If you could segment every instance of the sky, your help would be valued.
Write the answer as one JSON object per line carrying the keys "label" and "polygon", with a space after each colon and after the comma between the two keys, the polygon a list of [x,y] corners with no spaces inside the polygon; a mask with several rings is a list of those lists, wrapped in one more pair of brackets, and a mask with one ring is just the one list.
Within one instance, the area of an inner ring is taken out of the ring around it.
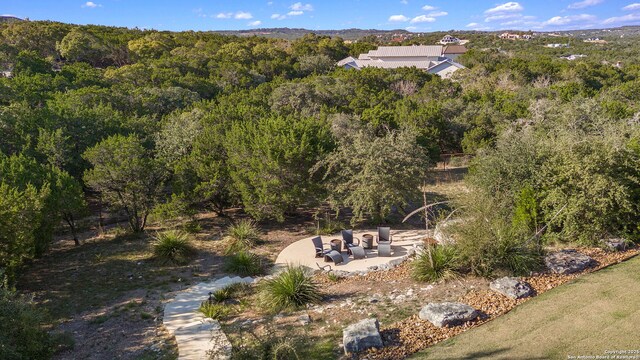
{"label": "sky", "polygon": [[50,20],[78,24],[94,24],[174,31],[195,30],[236,30],[279,27],[300,28],[315,30],[354,28],[369,29],[404,29],[415,32],[458,30],[542,30],[546,31],[613,27],[625,25],[640,25],[640,0],[556,0],[552,1],[532,0],[510,1],[476,0],[310,0],[301,2],[276,0],[112,0],[0,0],[0,14],[35,20]]}

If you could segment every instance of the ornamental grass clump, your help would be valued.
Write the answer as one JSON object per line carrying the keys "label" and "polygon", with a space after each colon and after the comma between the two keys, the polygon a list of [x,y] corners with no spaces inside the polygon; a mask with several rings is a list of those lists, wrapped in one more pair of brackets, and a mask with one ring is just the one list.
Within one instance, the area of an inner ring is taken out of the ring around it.
{"label": "ornamental grass clump", "polygon": [[261,284],[260,293],[263,306],[268,310],[274,312],[278,312],[284,310],[296,310],[306,305],[320,302],[322,295],[318,286],[310,275],[304,268],[299,266],[295,267],[289,267],[271,279],[265,281]]}
{"label": "ornamental grass clump", "polygon": [[260,239],[259,231],[254,221],[247,219],[243,219],[229,227],[223,240],[226,242],[226,254],[233,254],[239,251],[244,250],[255,246]]}
{"label": "ornamental grass clump", "polygon": [[248,251],[244,250],[241,250],[236,253],[228,257],[225,267],[225,270],[230,273],[236,274],[242,276],[254,276],[262,274],[263,272],[262,260],[256,255]]}
{"label": "ornamental grass clump", "polygon": [[153,246],[154,256],[158,259],[166,263],[172,263],[182,265],[188,263],[195,252],[195,250],[190,243],[189,235],[185,232],[174,230],[169,230],[157,234]]}
{"label": "ornamental grass clump", "polygon": [[411,263],[412,269],[412,275],[415,280],[425,282],[433,282],[441,280],[446,280],[454,278],[458,276],[458,257],[454,246],[448,245],[434,247],[430,245],[430,249],[424,251]]}

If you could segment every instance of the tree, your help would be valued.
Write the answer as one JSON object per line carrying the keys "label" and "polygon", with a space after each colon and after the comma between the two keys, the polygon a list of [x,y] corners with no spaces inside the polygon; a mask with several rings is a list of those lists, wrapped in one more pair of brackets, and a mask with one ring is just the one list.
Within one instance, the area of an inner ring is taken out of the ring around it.
{"label": "tree", "polygon": [[174,46],[174,42],[170,35],[154,32],[141,38],[134,40],[128,41],[128,49],[137,56],[141,58],[159,58],[163,54],[171,50]]}
{"label": "tree", "polygon": [[76,28],[71,31],[58,43],[56,47],[62,57],[70,61],[81,62],[86,62],[96,66],[102,63],[107,53],[107,49],[97,37],[86,31],[79,28]]}
{"label": "tree", "polygon": [[36,235],[42,216],[41,211],[44,206],[44,198],[47,193],[40,192],[32,185],[27,185],[25,189],[21,190],[4,182],[0,181],[0,273],[0,281],[6,280],[11,284],[15,279],[17,271],[26,260],[33,258],[36,254]]}
{"label": "tree", "polygon": [[325,183],[329,196],[328,201],[337,209],[341,207],[351,207],[353,212],[352,224],[362,220],[367,216],[371,216],[378,223],[383,221],[390,213],[394,206],[403,207],[420,196],[419,186],[423,184],[429,165],[429,159],[425,151],[416,141],[417,135],[409,130],[388,133],[381,137],[373,136],[369,131],[362,130],[342,139],[337,149],[318,164],[316,170],[325,169]]}
{"label": "tree", "polygon": [[321,191],[318,182],[311,179],[309,170],[332,146],[331,136],[326,125],[314,118],[281,117],[273,116],[261,118],[256,122],[235,122],[226,135],[225,147],[228,158],[229,170],[234,190],[239,194],[247,212],[257,219],[272,218],[283,222],[284,215],[299,206],[317,200]]}
{"label": "tree", "polygon": [[164,174],[161,167],[156,160],[150,157],[150,153],[143,147],[139,138],[135,135],[114,135],[100,142],[86,151],[82,156],[94,167],[84,173],[83,178],[86,184],[93,189],[100,192],[113,211],[122,211],[126,213],[131,230],[135,232],[140,232],[144,230],[149,213],[160,198],[164,178]]}

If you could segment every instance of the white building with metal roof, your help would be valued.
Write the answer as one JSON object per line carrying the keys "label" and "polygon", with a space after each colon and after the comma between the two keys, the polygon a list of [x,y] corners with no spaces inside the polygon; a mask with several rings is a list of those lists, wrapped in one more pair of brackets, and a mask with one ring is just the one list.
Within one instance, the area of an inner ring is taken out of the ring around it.
{"label": "white building with metal roof", "polygon": [[[365,54],[360,54],[357,59],[353,57],[346,58],[337,63],[338,66],[348,69],[353,69],[360,70],[366,67],[370,67],[390,69],[405,67],[413,67],[424,70],[430,73],[437,74],[443,77],[449,77],[453,72],[465,67],[454,61],[455,57],[451,56],[452,54],[447,53],[447,48],[440,45],[423,45],[415,46],[382,46]],[[460,51],[456,51],[455,56],[459,55]]]}

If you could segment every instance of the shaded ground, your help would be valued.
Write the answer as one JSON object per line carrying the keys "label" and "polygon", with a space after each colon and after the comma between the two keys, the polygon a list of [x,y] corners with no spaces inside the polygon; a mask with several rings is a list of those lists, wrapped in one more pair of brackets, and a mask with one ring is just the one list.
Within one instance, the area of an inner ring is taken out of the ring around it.
{"label": "shaded ground", "polygon": [[[569,283],[551,290],[517,307],[508,314],[477,328],[445,341],[414,356],[413,359],[566,359],[570,356],[607,356],[607,351],[622,350],[640,350],[637,329],[640,322],[640,302],[637,297],[640,292],[640,258],[636,257],[628,261],[579,278]],[[636,357],[640,354],[636,353],[625,353]]]}
{"label": "shaded ground", "polygon": [[[74,349],[57,355],[55,359],[172,359],[176,357],[175,340],[163,329],[161,317],[164,302],[178,291],[209,278],[225,277],[222,235],[230,220],[218,217],[211,213],[203,213],[190,225],[195,225],[193,240],[198,255],[188,265],[180,266],[160,263],[153,258],[152,249],[153,236],[159,228],[149,228],[146,234],[134,237],[116,224],[109,226],[105,234],[99,237],[96,229],[91,229],[80,234],[83,245],[76,247],[68,234],[59,236],[45,256],[33,262],[18,282],[20,291],[33,294],[36,301],[47,309],[51,316],[54,329],[68,333],[75,339]],[[272,262],[280,250],[290,243],[306,235],[305,229],[313,227],[313,222],[300,218],[295,222],[262,227],[264,243],[255,251]],[[181,228],[187,224],[186,220],[172,223],[165,226]]]}
{"label": "shaded ground", "polygon": [[[45,256],[31,263],[19,280],[19,291],[34,295],[36,301],[50,313],[52,320],[52,329],[68,333],[75,341],[73,349],[56,355],[55,359],[173,359],[177,357],[175,341],[164,329],[161,318],[164,303],[182,289],[210,278],[218,278],[228,275],[223,270],[224,261],[222,236],[231,220],[247,216],[232,210],[229,218],[222,218],[210,213],[200,213],[192,223],[187,219],[163,223],[163,228],[149,227],[146,235],[130,236],[117,222],[118,218],[105,218],[106,232],[99,237],[97,230],[98,216],[81,219],[81,246],[75,247],[69,234],[61,233]],[[468,284],[455,290],[448,289],[421,292],[418,286],[405,276],[386,279],[383,285],[375,278],[344,280],[326,283],[327,304],[340,308],[331,312],[341,315],[341,322],[334,322],[335,317],[312,312],[313,324],[309,333],[330,339],[336,349],[340,341],[341,327],[354,316],[365,318],[370,313],[380,316],[383,322],[392,322],[415,311],[426,298],[455,298],[466,291]],[[254,251],[269,262],[275,260],[279,252],[294,241],[310,235],[318,225],[312,213],[300,211],[296,217],[291,217],[283,224],[268,222],[259,224],[264,240]],[[152,256],[152,238],[155,232],[166,228],[187,228],[193,233],[197,254],[189,265],[179,266],[158,263]],[[407,290],[414,287],[416,302],[409,299],[389,304],[369,303],[369,296],[376,293],[388,294],[394,291]],[[428,190],[436,194],[442,188],[454,193],[457,185],[446,188],[449,182],[457,183],[465,170],[451,170],[438,172],[435,183],[440,188]],[[392,227],[396,229],[421,226],[421,220],[416,217],[415,223]],[[348,227],[349,212],[344,212],[339,220]],[[342,306],[348,296],[359,305]],[[437,196],[447,196],[446,191]]]}

